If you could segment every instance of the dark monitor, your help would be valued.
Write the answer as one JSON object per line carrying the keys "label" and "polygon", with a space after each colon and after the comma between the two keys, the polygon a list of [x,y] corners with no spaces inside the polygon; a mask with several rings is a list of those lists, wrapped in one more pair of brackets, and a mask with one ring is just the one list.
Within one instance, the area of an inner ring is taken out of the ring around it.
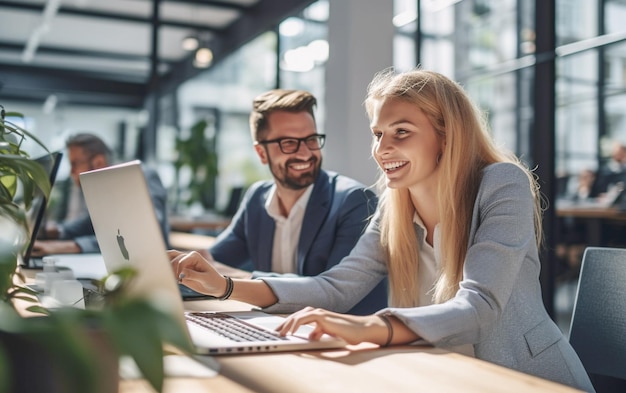
{"label": "dark monitor", "polygon": [[[31,260],[31,252],[40,227],[44,219],[48,201],[38,189],[32,201],[30,208],[26,213],[26,218],[30,237],[28,246],[23,255],[23,265],[30,268],[34,266]],[[40,157],[33,159],[42,164],[48,173],[51,186],[54,185],[62,156],[62,152],[53,152]]]}

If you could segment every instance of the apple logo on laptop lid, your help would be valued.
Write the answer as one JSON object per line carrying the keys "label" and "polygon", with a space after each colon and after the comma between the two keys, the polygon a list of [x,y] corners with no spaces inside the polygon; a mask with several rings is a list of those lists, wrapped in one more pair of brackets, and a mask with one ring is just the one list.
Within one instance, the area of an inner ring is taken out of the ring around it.
{"label": "apple logo on laptop lid", "polygon": [[125,245],[124,237],[121,234],[119,229],[118,228],[117,238],[117,242],[119,246],[121,253],[125,260],[129,260],[129,253]]}

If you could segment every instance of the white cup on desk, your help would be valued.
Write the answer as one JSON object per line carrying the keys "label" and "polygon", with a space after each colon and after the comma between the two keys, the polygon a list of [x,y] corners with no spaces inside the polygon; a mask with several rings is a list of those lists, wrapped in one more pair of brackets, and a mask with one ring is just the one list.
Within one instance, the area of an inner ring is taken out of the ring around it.
{"label": "white cup on desk", "polygon": [[61,279],[53,282],[51,287],[50,296],[52,298],[61,306],[66,306],[84,309],[85,307],[83,288],[82,284],[78,280],[72,279],[69,280]]}
{"label": "white cup on desk", "polygon": [[68,269],[62,269],[58,271],[50,271],[40,272],[36,273],[35,279],[35,283],[38,289],[38,291],[42,291],[44,295],[50,295],[54,282],[61,280],[73,280],[74,276],[72,271]]}
{"label": "white cup on desk", "polygon": [[62,273],[56,272],[46,272],[42,273],[37,273],[36,278],[37,283],[43,290],[44,295],[50,295],[52,287],[55,282],[63,279]]}
{"label": "white cup on desk", "polygon": [[53,272],[57,271],[56,265],[57,259],[57,258],[50,256],[46,256],[42,258],[43,266],[43,272],[47,273],[49,272]]}

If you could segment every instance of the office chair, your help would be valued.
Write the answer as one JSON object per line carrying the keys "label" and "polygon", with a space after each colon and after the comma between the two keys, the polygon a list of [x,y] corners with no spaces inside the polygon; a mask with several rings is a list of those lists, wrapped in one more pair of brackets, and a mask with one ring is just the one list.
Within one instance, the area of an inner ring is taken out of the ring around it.
{"label": "office chair", "polygon": [[598,393],[605,392],[626,392],[626,249],[595,247],[587,247],[583,255],[576,298],[571,323],[569,341],[579,356]]}
{"label": "office chair", "polygon": [[232,188],[230,194],[228,204],[222,212],[223,215],[227,217],[231,217],[237,212],[240,203],[243,196],[244,191],[244,187],[238,186]]}

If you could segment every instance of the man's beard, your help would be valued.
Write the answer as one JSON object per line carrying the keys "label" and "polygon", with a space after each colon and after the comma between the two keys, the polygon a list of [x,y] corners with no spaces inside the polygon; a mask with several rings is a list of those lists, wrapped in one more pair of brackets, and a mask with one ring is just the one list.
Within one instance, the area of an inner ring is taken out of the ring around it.
{"label": "man's beard", "polygon": [[[321,167],[321,159],[314,156],[309,160],[305,161],[299,160],[288,160],[284,166],[273,165],[272,160],[268,158],[269,168],[274,177],[275,181],[287,189],[298,190],[306,188],[315,182],[319,175]],[[309,171],[300,173],[297,177],[289,173],[289,165],[295,163],[303,163],[306,162],[313,162],[313,167]]]}

